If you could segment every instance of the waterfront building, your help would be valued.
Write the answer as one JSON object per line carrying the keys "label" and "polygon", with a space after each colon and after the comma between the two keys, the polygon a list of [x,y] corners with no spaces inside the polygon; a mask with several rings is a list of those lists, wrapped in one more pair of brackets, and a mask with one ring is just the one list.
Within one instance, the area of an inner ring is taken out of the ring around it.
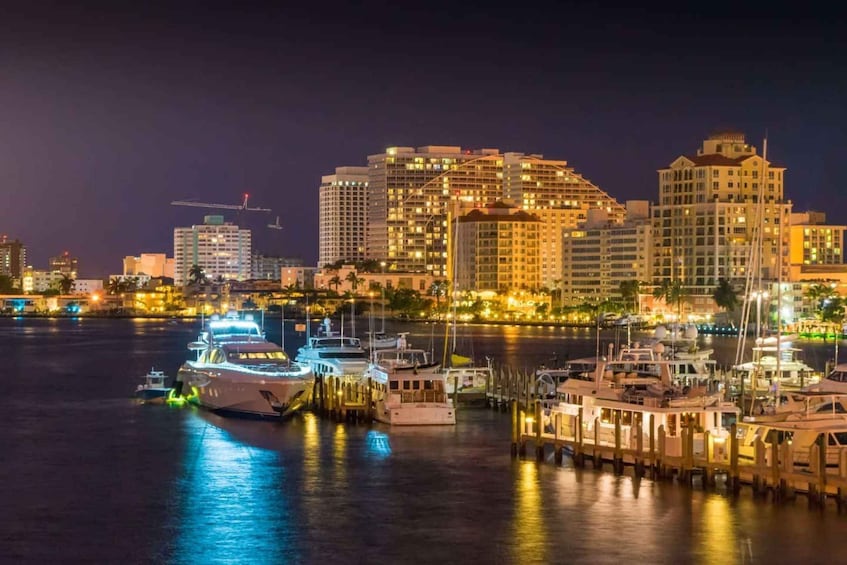
{"label": "waterfront building", "polygon": [[48,259],[48,266],[50,271],[63,274],[75,279],[77,278],[78,270],[78,258],[70,256],[70,252],[66,251],[61,254]]}
{"label": "waterfront building", "polygon": [[59,289],[60,282],[65,275],[58,271],[35,270],[31,266],[27,266],[22,277],[22,291],[25,293],[42,293],[51,289]]}
{"label": "waterfront building", "polygon": [[9,240],[5,233],[0,236],[0,275],[4,275],[18,281],[22,278],[26,263],[26,247],[18,240]]}
{"label": "waterfront building", "polygon": [[280,287],[284,289],[287,288],[298,288],[302,289],[315,287],[314,282],[315,275],[318,269],[314,267],[282,267],[280,273]]}
{"label": "waterfront building", "polygon": [[653,239],[648,201],[627,201],[626,206],[627,216],[623,223],[612,221],[602,209],[589,210],[587,219],[577,228],[564,231],[562,246],[562,261],[564,266],[561,278],[553,288],[561,291],[561,305],[577,305],[587,302],[598,303],[609,298],[621,298],[621,284],[625,281],[639,281],[649,285],[651,274]]}
{"label": "waterfront building", "polygon": [[797,266],[801,267],[798,271],[802,272],[802,266],[809,265],[844,265],[843,245],[846,226],[840,225],[831,225],[826,223],[826,216],[824,212],[809,211],[801,213],[791,213],[790,218],[790,248],[789,255],[793,278]]}
{"label": "waterfront building", "polygon": [[74,279],[74,283],[72,293],[78,295],[84,295],[88,296],[97,293],[102,293],[104,287],[102,279],[78,279]]}
{"label": "waterfront building", "polygon": [[443,278],[447,276],[447,219],[449,202],[457,200],[470,204],[487,204],[502,197],[503,157],[497,149],[468,150],[457,146],[424,146],[416,149],[409,147],[390,147],[384,153],[368,156],[368,210],[366,236],[366,257],[373,260],[386,261],[390,269],[400,272],[420,272]]}
{"label": "waterfront building", "polygon": [[319,254],[318,265],[323,266],[341,261],[358,262],[366,259],[366,230],[368,218],[368,167],[354,166],[336,167],[335,174],[322,176],[319,191]]}
{"label": "waterfront building", "polygon": [[505,292],[518,289],[537,290],[541,285],[540,260],[540,242],[541,220],[536,216],[526,212],[507,202],[498,201],[488,206],[473,209],[457,217],[455,249],[457,253],[456,258],[455,291],[486,291]]}
{"label": "waterfront building", "polygon": [[183,286],[189,283],[192,266],[196,265],[203,269],[207,280],[246,280],[250,278],[251,260],[251,231],[225,221],[223,216],[216,215],[205,216],[203,224],[189,227],[179,227],[174,229],[174,285]]}
{"label": "waterfront building", "polygon": [[142,275],[146,275],[152,278],[164,277],[174,279],[174,267],[175,263],[174,258],[168,258],[165,253],[142,253],[138,256],[126,256],[123,261],[123,277],[130,277]]}
{"label": "waterfront building", "polygon": [[348,292],[361,296],[366,295],[379,288],[392,289],[408,288],[426,294],[437,278],[428,273],[418,272],[401,272],[392,270],[387,272],[368,272],[358,271],[354,265],[342,265],[339,269],[329,268],[316,269],[313,280],[314,288],[331,290],[341,294]]}
{"label": "waterfront building", "polygon": [[297,267],[302,266],[302,259],[270,256],[265,255],[261,253],[254,252],[251,259],[251,280],[279,281],[281,276],[281,270],[287,267]]}
{"label": "waterfront building", "polygon": [[[655,248],[653,256],[653,283],[658,286],[665,282],[681,281],[687,297],[687,302],[696,313],[715,309],[712,296],[721,278],[726,278],[738,288],[743,288],[749,269],[757,267],[749,264],[752,248],[761,225],[761,248],[759,274],[764,281],[778,281],[781,270],[782,280],[788,280],[788,231],[791,203],[784,199],[783,177],[785,168],[766,161],[741,133],[723,132],[711,135],[693,155],[680,155],[665,168],[658,170],[659,200],[652,213]],[[756,213],[761,209],[762,218]]]}
{"label": "waterfront building", "polygon": [[569,166],[565,160],[544,159],[543,155],[506,152],[503,158],[503,184],[504,196],[540,219],[540,267],[541,285],[552,289],[563,276],[564,268],[562,261],[562,240],[564,231],[576,228],[588,219],[589,210],[601,210],[606,214],[609,222],[622,223],[626,215],[625,207]]}

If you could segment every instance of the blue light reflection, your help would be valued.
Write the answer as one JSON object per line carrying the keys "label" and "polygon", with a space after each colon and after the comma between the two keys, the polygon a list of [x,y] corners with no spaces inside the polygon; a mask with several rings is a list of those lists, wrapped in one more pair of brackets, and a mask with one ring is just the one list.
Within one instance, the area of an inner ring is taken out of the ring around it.
{"label": "blue light reflection", "polygon": [[174,534],[172,563],[237,563],[242,562],[275,564],[289,561],[297,551],[291,545],[290,512],[285,501],[280,499],[283,470],[278,453],[248,445],[236,440],[226,431],[210,424],[201,417],[185,418],[187,448],[180,491],[175,497],[180,507],[174,514],[180,520],[173,527]]}

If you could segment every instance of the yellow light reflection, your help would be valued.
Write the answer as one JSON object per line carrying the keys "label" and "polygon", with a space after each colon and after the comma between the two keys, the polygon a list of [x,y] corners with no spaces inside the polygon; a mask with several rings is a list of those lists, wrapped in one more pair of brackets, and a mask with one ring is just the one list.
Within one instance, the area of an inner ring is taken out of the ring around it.
{"label": "yellow light reflection", "polygon": [[739,556],[740,548],[736,530],[732,525],[737,518],[727,499],[716,496],[712,496],[703,501],[702,517],[699,522],[700,532],[697,541],[699,547],[695,554],[702,556],[702,563],[730,563],[736,561]]}
{"label": "yellow light reflection", "polygon": [[535,462],[525,461],[520,463],[517,471],[519,475],[516,485],[514,524],[514,534],[511,538],[515,541],[513,561],[517,563],[541,563],[550,562],[546,550],[546,532],[542,512],[544,506],[539,481],[539,469]]}

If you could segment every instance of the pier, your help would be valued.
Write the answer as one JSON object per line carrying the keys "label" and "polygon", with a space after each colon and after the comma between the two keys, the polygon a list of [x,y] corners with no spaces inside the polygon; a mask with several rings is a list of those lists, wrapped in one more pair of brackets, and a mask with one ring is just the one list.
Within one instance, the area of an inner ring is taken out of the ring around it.
{"label": "pier", "polygon": [[[774,502],[793,499],[798,494],[806,495],[811,506],[824,507],[828,498],[834,500],[840,513],[847,508],[847,447],[840,448],[837,465],[827,464],[826,434],[822,433],[808,451],[794,449],[790,441],[766,443],[757,437],[753,445],[754,456],[750,459],[740,457],[737,424],[732,424],[729,439],[710,437],[709,432],[698,432],[694,426],[686,426],[682,437],[668,438],[662,426],[653,434],[653,426],[637,420],[635,426],[634,443],[623,437],[621,421],[616,417],[613,433],[605,433],[595,420],[592,434],[585,434],[581,408],[576,416],[546,410],[539,399],[527,411],[515,399],[511,403],[512,431],[511,454],[513,458],[526,458],[529,447],[533,448],[536,461],[543,462],[552,451],[555,463],[561,465],[566,452],[570,454],[575,466],[584,467],[588,461],[594,469],[602,470],[608,467],[617,474],[623,474],[629,467],[637,478],[648,476],[654,480],[676,479],[681,484],[694,486],[694,476],[700,476],[703,489],[715,487],[719,476],[724,478],[729,491],[737,495],[742,486],[749,486],[755,496],[771,497]],[[641,429],[650,430],[645,441]]]}

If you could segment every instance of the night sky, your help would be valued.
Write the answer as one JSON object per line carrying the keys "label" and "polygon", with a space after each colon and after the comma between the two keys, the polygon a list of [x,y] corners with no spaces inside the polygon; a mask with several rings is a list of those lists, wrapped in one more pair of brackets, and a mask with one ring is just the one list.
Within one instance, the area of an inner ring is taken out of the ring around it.
{"label": "night sky", "polygon": [[[563,2],[488,3],[464,2],[239,3],[138,2],[76,3],[21,2],[0,9],[0,231],[27,244],[30,264],[44,270],[48,257],[66,250],[80,258],[81,278],[120,274],[122,256],[144,252],[173,252],[173,227],[199,223],[210,210],[171,206],[171,200],[186,199],[235,204],[249,191],[252,204],[274,209],[272,214],[248,213],[241,220],[254,231],[254,246],[265,253],[302,257],[308,266],[317,262],[317,191],[321,175],[332,174],[336,166],[366,164],[366,157],[390,146],[454,145],[536,153],[565,161],[616,199],[657,199],[657,171],[682,154],[693,154],[705,137],[719,129],[741,130],[760,151],[767,134],[769,160],[787,167],[786,194],[797,210],[825,210],[831,223],[847,224],[847,200],[843,169],[847,144],[847,47],[844,7],[813,12],[814,2],[790,12],[780,4],[713,3],[696,13],[687,8],[631,2],[626,9],[609,2],[594,8]],[[283,230],[267,229],[279,214]]]}

